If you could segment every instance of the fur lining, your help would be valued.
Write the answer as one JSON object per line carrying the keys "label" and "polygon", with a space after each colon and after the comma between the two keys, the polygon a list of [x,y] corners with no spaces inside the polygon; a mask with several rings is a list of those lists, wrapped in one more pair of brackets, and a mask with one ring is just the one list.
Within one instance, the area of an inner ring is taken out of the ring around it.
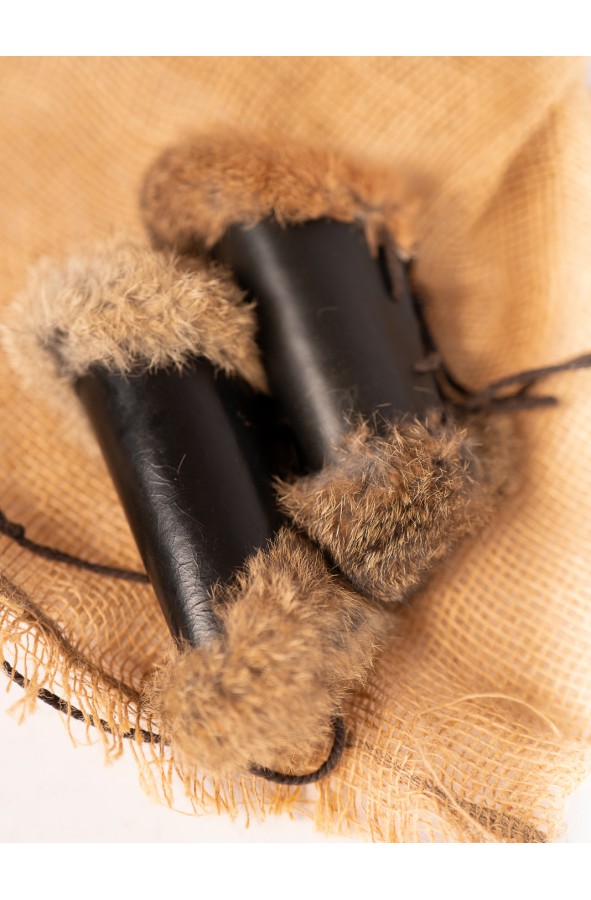
{"label": "fur lining", "polygon": [[182,368],[191,356],[201,353],[226,372],[241,374],[254,388],[265,389],[266,381],[255,340],[256,323],[252,305],[245,304],[242,293],[221,268],[174,258],[171,253],[156,253],[139,241],[128,238],[114,238],[96,246],[88,255],[74,256],[61,266],[44,260],[30,273],[29,283],[7,311],[1,335],[9,358],[28,386],[45,385],[56,378],[67,383],[97,364],[125,373],[171,366]]}
{"label": "fur lining", "polygon": [[513,451],[512,424],[498,418],[489,420],[472,417],[463,428],[453,423],[441,424],[438,414],[425,424],[415,421],[392,423],[384,436],[377,436],[366,422],[354,429],[336,450],[336,460],[317,473],[298,479],[293,484],[279,483],[280,502],[286,513],[324,549],[359,591],[383,601],[403,601],[424,582],[435,562],[443,558],[460,539],[475,531],[487,520],[502,490],[507,489]]}
{"label": "fur lining", "polygon": [[330,749],[331,719],[340,709],[346,691],[366,678],[378,646],[387,633],[391,618],[385,610],[358,595],[328,570],[321,554],[302,538],[284,528],[266,551],[259,551],[233,583],[219,589],[215,605],[222,625],[222,636],[206,647],[177,651],[148,691],[148,699],[163,724],[163,729],[185,761],[215,773],[233,772],[254,763],[284,771],[313,769]]}
{"label": "fur lining", "polygon": [[326,149],[315,149],[285,141],[233,134],[194,135],[164,152],[148,171],[140,197],[145,223],[157,246],[173,246],[181,252],[194,251],[196,247],[212,248],[231,224],[251,225],[272,215],[282,226],[325,217],[339,221],[357,223],[364,227],[371,251],[377,251],[385,227],[395,237],[399,246],[409,253],[414,242],[414,221],[419,211],[418,196],[408,175],[403,180],[388,170],[361,166]]}

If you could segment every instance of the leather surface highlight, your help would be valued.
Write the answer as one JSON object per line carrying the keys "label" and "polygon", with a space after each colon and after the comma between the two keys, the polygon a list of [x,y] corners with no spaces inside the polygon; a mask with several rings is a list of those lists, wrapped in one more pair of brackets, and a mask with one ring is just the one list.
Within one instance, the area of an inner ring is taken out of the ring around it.
{"label": "leather surface highlight", "polygon": [[351,419],[360,416],[371,420],[379,432],[386,423],[407,414],[421,416],[440,402],[433,375],[416,373],[414,365],[426,355],[410,291],[401,291],[394,301],[383,265],[371,256],[362,231],[353,225],[322,219],[284,228],[274,220],[265,220],[252,227],[231,226],[214,250],[218,259],[232,270],[240,286],[256,299],[260,329],[259,340],[272,391],[279,399],[297,437],[302,459],[310,470],[319,469],[333,457],[335,448],[348,430]]}
{"label": "leather surface highlight", "polygon": [[219,630],[211,606],[210,589],[217,580],[227,581],[254,551],[264,546],[273,535],[280,521],[270,486],[271,462],[275,439],[268,412],[268,399],[254,393],[242,382],[217,373],[205,359],[197,359],[188,371],[161,371],[128,377],[96,367],[76,383],[77,392],[92,422],[150,578],[173,635],[198,646]]}

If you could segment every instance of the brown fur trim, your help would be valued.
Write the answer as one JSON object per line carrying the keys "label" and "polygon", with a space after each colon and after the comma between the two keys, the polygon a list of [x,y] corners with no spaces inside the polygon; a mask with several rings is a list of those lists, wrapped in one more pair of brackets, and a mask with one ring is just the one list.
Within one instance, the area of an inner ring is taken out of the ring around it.
{"label": "brown fur trim", "polygon": [[164,152],[148,170],[141,196],[141,205],[146,226],[158,246],[173,246],[183,253],[194,250],[196,244],[210,249],[233,223],[250,225],[272,215],[283,225],[326,217],[339,221],[359,223],[364,229],[372,252],[379,246],[384,227],[394,236],[399,246],[409,252],[413,244],[414,221],[419,210],[418,197],[408,176],[404,180],[388,170],[362,166],[329,150],[306,147],[295,142],[233,134],[215,133],[193,136]]}
{"label": "brown fur trim", "polygon": [[266,383],[255,338],[256,324],[252,305],[244,303],[243,295],[222,269],[175,258],[171,253],[157,253],[133,238],[114,238],[94,247],[88,254],[71,257],[63,266],[44,260],[31,272],[28,285],[8,310],[2,329],[3,345],[10,359],[26,383],[46,385],[56,378],[67,383],[96,364],[125,373],[171,366],[182,368],[191,356],[202,354],[227,373],[239,373],[256,388],[263,389]]}
{"label": "brown fur trim", "polygon": [[220,589],[215,601],[224,634],[206,647],[177,651],[148,691],[149,701],[163,723],[163,729],[185,761],[218,774],[247,768],[252,763],[288,771],[314,768],[330,748],[331,720],[339,710],[346,691],[366,678],[378,646],[387,633],[391,618],[385,610],[358,595],[328,570],[322,556],[302,538],[284,528],[268,549],[253,556],[235,583]]}
{"label": "brown fur trim", "polygon": [[444,557],[461,538],[473,532],[487,520],[501,491],[507,486],[513,443],[511,422],[471,418],[463,428],[451,423],[442,425],[437,416],[425,424],[416,421],[393,423],[385,436],[377,436],[365,422],[350,433],[337,450],[336,460],[319,472],[279,486],[280,503],[296,525],[302,528],[328,553],[357,589],[382,601],[403,601],[424,582],[434,563]]}

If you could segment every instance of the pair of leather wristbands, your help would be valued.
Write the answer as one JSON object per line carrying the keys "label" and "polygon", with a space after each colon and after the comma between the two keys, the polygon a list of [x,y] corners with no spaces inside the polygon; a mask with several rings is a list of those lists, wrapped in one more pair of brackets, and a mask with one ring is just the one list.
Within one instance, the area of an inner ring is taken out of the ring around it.
{"label": "pair of leather wristbands", "polygon": [[75,390],[92,422],[150,578],[178,648],[150,687],[146,700],[156,709],[165,734],[188,761],[218,774],[243,769],[299,772],[317,764],[328,752],[347,692],[365,680],[392,621],[388,606],[408,599],[455,543],[485,521],[507,481],[508,442],[485,416],[453,412],[436,374],[423,364],[431,346],[395,246],[398,210],[387,173],[368,171],[329,153],[226,136],[203,136],[167,151],[149,171],[142,191],[142,211],[155,250],[132,239],[115,239],[64,266],[41,268],[17,307],[9,348],[14,358],[35,355],[48,374]]}

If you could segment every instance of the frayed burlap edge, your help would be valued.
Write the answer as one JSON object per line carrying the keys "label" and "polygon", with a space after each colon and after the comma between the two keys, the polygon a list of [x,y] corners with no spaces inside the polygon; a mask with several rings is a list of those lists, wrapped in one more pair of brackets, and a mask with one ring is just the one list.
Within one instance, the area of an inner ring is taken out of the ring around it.
{"label": "frayed burlap edge", "polygon": [[[373,842],[423,841],[435,822],[444,840],[471,842],[541,843],[561,839],[565,830],[553,807],[538,807],[530,819],[462,798],[442,780],[435,764],[425,759],[420,749],[421,719],[426,737],[433,724],[428,722],[429,715],[474,702],[492,704],[487,716],[495,726],[511,721],[501,713],[503,704],[516,704],[525,708],[550,736],[533,736],[528,749],[546,759],[565,752],[564,741],[556,725],[544,714],[517,697],[500,693],[468,694],[433,709],[419,711],[410,722],[393,724],[400,742],[417,746],[427,775],[412,774],[391,752],[378,759],[369,739],[362,742],[372,759],[371,779],[380,780],[386,774],[396,784],[398,804],[391,808],[373,798],[362,799],[345,756],[336,774],[310,787],[289,787],[271,784],[251,776],[215,778],[189,767],[180,768],[171,755],[168,747],[142,738],[142,732],[158,735],[158,725],[144,709],[139,692],[94,666],[71,646],[54,622],[48,620],[24,591],[0,574],[0,652],[13,668],[24,675],[27,685],[12,707],[21,722],[35,710],[42,690],[55,692],[69,705],[64,717],[73,744],[89,743],[96,734],[103,747],[106,761],[114,761],[127,751],[132,754],[138,766],[140,785],[150,798],[175,810],[187,805],[192,814],[224,814],[248,827],[251,820],[264,821],[271,813],[312,818],[319,831],[336,835],[361,835]],[[586,742],[574,740],[569,742],[571,766],[559,792],[564,800],[585,777],[591,765],[591,749]],[[79,709],[84,717],[83,738],[72,730],[73,709]],[[363,751],[355,734],[349,734],[348,747]],[[464,730],[466,726],[465,709],[456,719]],[[13,678],[7,681],[7,690],[20,691]],[[124,737],[134,728],[136,736],[130,741]],[[358,696],[349,702],[359,704],[364,698]],[[359,767],[359,758],[352,765]]]}
{"label": "frayed burlap edge", "polygon": [[[303,796],[304,789],[273,785],[252,776],[217,779],[186,767],[182,771],[172,758],[168,747],[142,738],[142,731],[158,735],[156,724],[145,712],[138,692],[115,678],[110,678],[75,650],[52,621],[43,615],[26,593],[0,574],[0,653],[13,669],[25,676],[26,686],[11,709],[21,723],[33,712],[40,701],[38,693],[44,690],[54,692],[68,704],[69,711],[63,714],[70,738],[76,746],[91,741],[95,734],[103,746],[106,761],[114,761],[125,752],[131,752],[138,766],[141,787],[151,798],[172,808],[181,800],[188,800],[192,812],[227,814],[233,819],[240,817],[246,826],[251,818],[262,820],[270,813],[306,811],[308,805]],[[83,738],[72,730],[72,708],[79,709],[84,716]],[[12,675],[6,682],[6,690],[21,692]],[[123,736],[134,728],[137,736],[129,741]]]}

